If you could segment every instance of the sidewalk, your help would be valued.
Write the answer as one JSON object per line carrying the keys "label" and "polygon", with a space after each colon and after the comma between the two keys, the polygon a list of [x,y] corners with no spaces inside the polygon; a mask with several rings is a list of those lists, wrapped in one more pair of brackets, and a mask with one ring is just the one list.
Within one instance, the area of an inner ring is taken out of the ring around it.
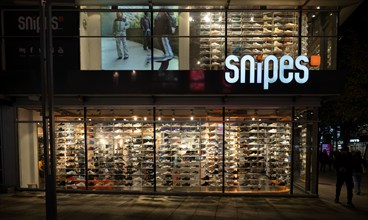
{"label": "sidewalk", "polygon": [[[334,172],[321,173],[319,188],[320,194],[320,198],[299,198],[277,197],[260,197],[244,196],[240,197],[220,196],[175,196],[108,194],[74,194],[58,193],[58,219],[64,220],[104,219],[176,219],[174,220],[187,219],[199,220],[208,219],[303,219],[367,219],[368,213],[368,179],[366,173],[363,182],[362,195],[358,196],[354,195],[353,201],[356,207],[352,209],[345,206],[346,202],[346,191],[344,187],[341,194],[341,204],[334,204],[335,179]],[[0,194],[0,219],[12,220],[25,219],[45,219],[45,210],[44,197],[43,193],[37,192],[14,192],[16,193]]]}
{"label": "sidewalk", "polygon": [[[333,207],[338,208],[340,207],[347,208],[343,206],[346,205],[347,199],[346,185],[344,184],[341,191],[340,200],[341,204],[334,204],[335,192],[336,175],[334,170],[331,171],[326,171],[326,173],[320,173],[319,180],[319,196],[321,201],[327,204],[331,204]],[[353,203],[355,206],[354,213],[365,213],[366,216],[368,216],[368,174],[364,174],[362,178],[361,191],[362,191],[360,195],[356,195],[354,192],[353,199]]]}

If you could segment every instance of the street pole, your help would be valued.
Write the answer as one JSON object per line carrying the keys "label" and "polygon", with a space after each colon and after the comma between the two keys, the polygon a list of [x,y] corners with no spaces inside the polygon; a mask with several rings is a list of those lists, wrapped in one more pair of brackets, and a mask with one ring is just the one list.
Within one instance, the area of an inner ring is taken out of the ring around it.
{"label": "street pole", "polygon": [[54,99],[53,76],[52,30],[51,26],[52,8],[50,2],[46,0],[40,0],[40,39],[41,59],[42,105],[43,135],[44,153],[45,175],[45,192],[46,220],[57,220],[56,181],[55,150],[55,140],[54,131],[55,127],[54,120]]}

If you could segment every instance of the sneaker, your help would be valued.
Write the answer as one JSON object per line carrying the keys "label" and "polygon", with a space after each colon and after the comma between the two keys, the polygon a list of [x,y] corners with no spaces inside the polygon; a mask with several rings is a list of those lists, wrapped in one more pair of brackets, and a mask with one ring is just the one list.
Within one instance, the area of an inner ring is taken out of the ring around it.
{"label": "sneaker", "polygon": [[212,50],[212,53],[221,53],[221,51],[215,48],[215,49]]}
{"label": "sneaker", "polygon": [[277,53],[281,53],[282,51],[283,50],[277,47],[274,47],[274,52]]}
{"label": "sneaker", "polygon": [[283,32],[285,33],[285,34],[289,36],[293,34],[293,31],[289,30],[287,30]]}
{"label": "sneaker", "polygon": [[272,31],[266,28],[263,28],[263,32],[266,33],[271,33]]}
{"label": "sneaker", "polygon": [[205,177],[201,178],[203,180],[209,180],[210,178],[207,174]]}
{"label": "sneaker", "polygon": [[285,32],[277,27],[274,29],[274,33],[282,33]]}
{"label": "sneaker", "polygon": [[256,42],[251,45],[254,47],[262,47],[262,44],[260,44]]}
{"label": "sneaker", "polygon": [[215,55],[211,57],[213,58],[211,59],[219,59],[221,58],[216,55]]}
{"label": "sneaker", "polygon": [[292,23],[287,23],[286,25],[285,23],[285,28],[293,28],[297,25],[296,24]]}
{"label": "sneaker", "polygon": [[267,15],[264,15],[263,18],[264,21],[267,21],[272,20],[272,17],[268,17]]}
{"label": "sneaker", "polygon": [[79,183],[75,185],[78,187],[85,187],[85,183],[81,182],[80,181]]}

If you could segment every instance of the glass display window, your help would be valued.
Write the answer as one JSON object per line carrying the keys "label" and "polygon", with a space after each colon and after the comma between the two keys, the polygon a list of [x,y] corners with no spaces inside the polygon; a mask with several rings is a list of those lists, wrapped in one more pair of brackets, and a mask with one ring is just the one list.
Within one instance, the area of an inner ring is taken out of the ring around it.
{"label": "glass display window", "polygon": [[[55,108],[55,137],[56,179],[57,189],[72,190],[158,192],[217,192],[240,193],[291,193],[292,190],[300,192],[310,190],[310,179],[314,174],[311,166],[316,158],[312,150],[315,125],[314,118],[314,109],[298,108],[292,117],[292,108],[264,108],[254,109],[234,107],[224,108],[179,107],[139,108]],[[43,188],[43,179],[38,166],[43,157],[42,124],[39,120],[39,111],[19,108],[18,113],[18,129],[19,135],[21,188]]]}
{"label": "glass display window", "polygon": [[107,190],[130,191],[153,191],[154,171],[153,163],[154,151],[152,113],[151,109],[91,109],[87,111],[87,138],[87,162],[88,190]]}
{"label": "glass display window", "polygon": [[194,109],[158,109],[157,112],[156,124],[157,172],[156,182],[158,191],[191,192],[222,191],[222,142],[223,130],[221,118],[221,109]]}
{"label": "glass display window", "polygon": [[293,180],[296,193],[310,191],[313,184],[311,180],[312,176],[315,176],[317,167],[312,168],[312,163],[317,160],[317,154],[318,150],[313,147],[317,143],[313,141],[315,141],[316,132],[316,124],[315,115],[317,114],[313,108],[299,108],[295,110],[294,121],[295,119],[293,136],[294,142],[293,148],[294,161],[293,172],[294,180]]}
{"label": "glass display window", "polygon": [[[288,55],[295,57],[301,54],[306,55],[320,55],[327,58],[322,60],[322,66],[316,67],[318,69],[335,69],[336,39],[337,34],[336,20],[337,16],[335,12],[318,11],[314,10],[301,12],[297,10],[231,10],[226,14],[221,10],[208,10],[198,11],[188,10],[180,11],[175,8],[146,11],[134,8],[124,7],[119,7],[112,12],[98,12],[85,9],[80,14],[81,70],[191,70],[195,69],[210,70],[225,70],[224,62],[227,55],[261,55],[265,57],[269,55],[283,56]],[[124,29],[117,33],[114,29],[114,24],[124,22]],[[324,38],[330,36],[330,41]],[[322,31],[321,27],[326,27]]]}
{"label": "glass display window", "polygon": [[253,110],[231,109],[227,109],[225,127],[225,148],[226,174],[225,178],[226,190],[229,192],[252,192],[256,191],[265,193],[274,191],[279,192],[289,192],[290,188],[291,162],[291,110],[275,109],[265,110],[259,109]]}

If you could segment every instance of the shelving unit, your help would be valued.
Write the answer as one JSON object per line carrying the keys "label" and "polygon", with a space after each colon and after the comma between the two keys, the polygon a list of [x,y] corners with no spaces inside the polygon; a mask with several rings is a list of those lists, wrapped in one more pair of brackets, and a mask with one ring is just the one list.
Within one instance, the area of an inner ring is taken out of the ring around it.
{"label": "shelving unit", "polygon": [[[152,191],[154,187],[155,169],[156,167],[156,186],[158,191],[194,192],[207,191],[222,191],[224,174],[225,191],[252,191],[267,190],[276,191],[285,189],[290,180],[290,156],[291,150],[290,141],[291,129],[288,122],[250,122],[238,121],[222,123],[203,120],[172,122],[157,122],[155,133],[153,123],[131,122],[116,122],[107,120],[99,122],[88,122],[86,138],[87,142],[87,165],[85,158],[84,130],[83,123],[61,123],[57,125],[57,182],[59,187],[69,189],[86,189],[86,170],[88,190]],[[156,135],[156,164],[154,164],[155,157],[154,142],[154,135]],[[225,134],[225,141],[223,144],[223,134]]]}
{"label": "shelving unit", "polygon": [[238,185],[237,190],[241,191],[254,190],[274,190],[286,185],[290,182],[290,154],[291,150],[290,145],[290,125],[287,123],[245,123],[241,122],[232,124],[227,126],[230,136],[228,140],[230,141],[227,147],[230,162],[227,170],[229,175],[227,179],[234,179],[233,183],[228,184],[230,191],[232,186]]}
{"label": "shelving unit", "polygon": [[[295,12],[254,12],[250,13],[242,12],[229,12],[228,19],[227,35],[228,39],[227,46],[227,54],[235,55],[240,57],[244,55],[262,55],[264,58],[270,55],[280,56],[286,54],[294,57],[298,55],[298,33],[299,25],[298,14]],[[200,22],[200,33],[203,37],[200,38],[200,56],[201,68],[210,70],[223,69],[225,56],[225,29],[224,14],[220,13],[214,13],[202,12]],[[306,34],[307,30],[304,26],[301,33]],[[306,52],[306,47],[303,52]]]}
{"label": "shelving unit", "polygon": [[57,124],[56,129],[56,136],[55,140],[56,144],[56,161],[57,179],[56,177],[57,186],[68,189],[85,189],[85,157],[84,134],[84,127],[83,123],[76,123],[65,122]]}
{"label": "shelving unit", "polygon": [[88,188],[99,190],[109,189],[122,190],[137,190],[141,191],[145,187],[153,187],[153,150],[153,128],[152,124],[144,123],[114,123],[102,122],[100,123],[92,123],[88,125],[88,132],[87,136],[88,140]]}

